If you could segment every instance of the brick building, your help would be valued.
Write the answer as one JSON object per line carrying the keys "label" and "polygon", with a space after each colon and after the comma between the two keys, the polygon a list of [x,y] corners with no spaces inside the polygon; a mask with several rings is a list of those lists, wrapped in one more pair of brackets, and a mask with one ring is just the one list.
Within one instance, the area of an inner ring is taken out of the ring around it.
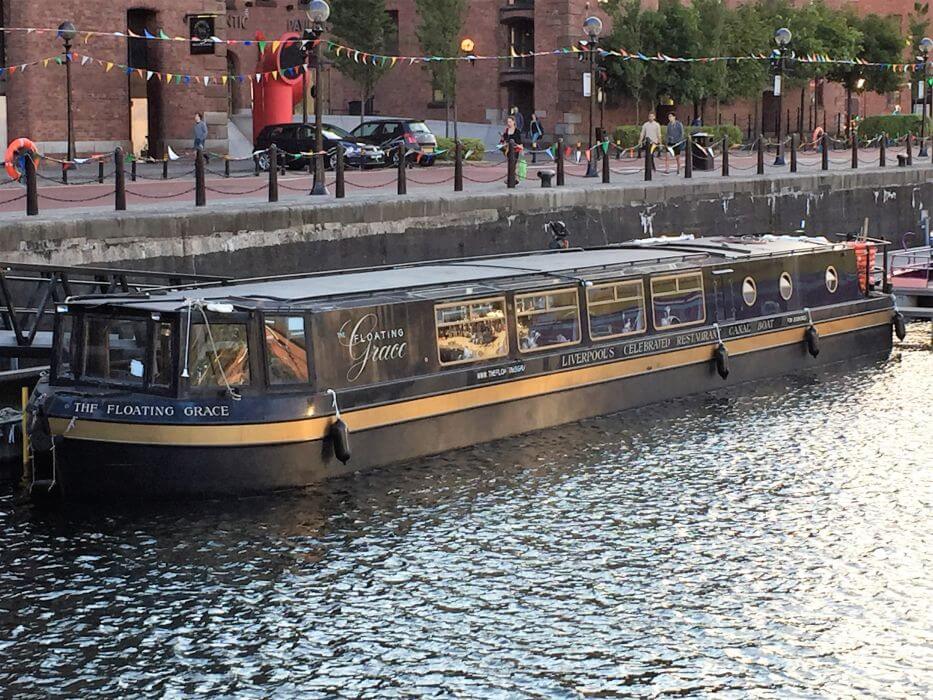
{"label": "brick building", "polygon": [[[0,0],[4,27],[52,27],[71,19],[79,30],[73,65],[75,129],[78,153],[106,151],[119,144],[139,152],[145,142],[156,156],[168,145],[179,151],[191,148],[193,113],[204,112],[209,126],[209,149],[224,150],[228,143],[228,127],[250,112],[253,86],[248,82],[211,80],[206,86],[198,76],[249,75],[255,72],[260,51],[254,46],[152,41],[81,35],[82,30],[166,32],[170,36],[190,37],[197,26],[223,39],[277,39],[287,32],[301,31],[307,21],[298,0],[111,0],[105,3],[79,3],[66,0]],[[588,101],[581,93],[585,64],[565,55],[460,64],[458,107],[461,121],[500,124],[509,105],[518,105],[527,116],[533,109],[542,117],[547,133],[582,139],[587,127]],[[598,0],[470,0],[464,33],[475,41],[476,53],[504,55],[568,46],[581,39],[583,18],[600,12]],[[0,77],[0,137],[29,136],[46,152],[65,152],[66,124],[64,67],[53,63]],[[447,110],[423,65],[398,64],[376,87],[371,108],[378,114],[444,119]],[[787,93],[785,103],[795,123],[798,109],[805,130],[825,118],[831,124],[846,107],[840,87],[815,85]],[[0,66],[15,66],[61,54],[63,44],[52,34],[8,32],[0,49]],[[777,106],[763,87],[762,99],[735,105],[708,106],[705,123],[719,121],[772,131]],[[321,92],[325,113],[347,114],[359,109],[359,89],[329,64],[325,67]],[[421,55],[415,32],[418,23],[413,0],[387,0],[387,9],[398,26],[398,54]],[[907,93],[889,96],[865,95],[858,98],[857,113],[887,112],[897,102],[907,107]],[[609,102],[600,116],[606,127],[636,121],[633,105]],[[859,11],[908,14],[913,0],[870,0],[857,3]],[[143,75],[102,67],[97,60],[143,69]],[[194,76],[188,82],[166,84],[166,74]],[[682,117],[691,117],[692,106],[678,107]],[[147,79],[150,70],[163,76]],[[84,56],[94,59],[82,66]]]}

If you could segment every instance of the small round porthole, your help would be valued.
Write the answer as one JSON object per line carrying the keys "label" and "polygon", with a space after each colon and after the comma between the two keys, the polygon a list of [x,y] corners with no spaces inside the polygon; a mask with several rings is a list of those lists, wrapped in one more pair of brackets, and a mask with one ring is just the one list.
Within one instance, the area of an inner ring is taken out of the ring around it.
{"label": "small round porthole", "polygon": [[757,287],[753,277],[746,277],[742,286],[742,294],[744,302],[748,306],[754,305],[757,299]]}
{"label": "small round porthole", "polygon": [[831,293],[835,293],[838,287],[838,275],[833,265],[826,268],[825,279],[826,289]]}
{"label": "small round porthole", "polygon": [[779,288],[780,296],[786,301],[790,299],[793,293],[793,283],[791,275],[787,272],[783,272],[780,277],[779,284]]}

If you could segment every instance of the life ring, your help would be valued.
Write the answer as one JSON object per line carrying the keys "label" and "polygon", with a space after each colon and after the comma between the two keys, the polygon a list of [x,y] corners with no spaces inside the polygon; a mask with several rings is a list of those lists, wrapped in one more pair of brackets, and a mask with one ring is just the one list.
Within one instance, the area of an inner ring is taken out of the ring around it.
{"label": "life ring", "polygon": [[38,150],[34,142],[27,138],[18,138],[10,143],[5,155],[5,168],[7,173],[12,179],[17,181],[21,179],[22,173],[16,168],[16,160],[17,156],[21,150],[25,149],[33,153],[38,154]]}

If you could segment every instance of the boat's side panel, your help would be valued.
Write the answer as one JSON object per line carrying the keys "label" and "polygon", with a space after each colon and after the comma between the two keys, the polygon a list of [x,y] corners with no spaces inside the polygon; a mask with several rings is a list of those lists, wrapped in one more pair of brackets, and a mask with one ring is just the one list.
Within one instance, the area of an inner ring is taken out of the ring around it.
{"label": "boat's side panel", "polygon": [[[684,355],[681,362],[663,363],[660,355],[611,379],[482,405],[473,409],[431,414],[390,425],[360,429],[351,433],[352,460],[344,467],[332,456],[327,439],[274,445],[242,445],[231,447],[192,447],[137,445],[64,438],[57,451],[57,479],[68,497],[95,497],[116,493],[140,497],[218,493],[241,493],[308,484],[331,476],[431,454],[668,399],[770,376],[799,372],[862,355],[886,355],[891,349],[891,327],[886,322],[822,337],[820,356],[811,358],[802,342],[766,346],[733,347],[731,375],[724,382],[716,372],[708,345],[696,355]],[[540,376],[541,383],[556,375]]]}

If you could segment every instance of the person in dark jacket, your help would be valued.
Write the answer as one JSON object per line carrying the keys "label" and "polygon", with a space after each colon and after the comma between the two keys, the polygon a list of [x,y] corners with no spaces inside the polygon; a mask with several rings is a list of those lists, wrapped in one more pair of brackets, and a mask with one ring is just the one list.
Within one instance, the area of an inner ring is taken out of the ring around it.
{"label": "person in dark jacket", "polygon": [[507,118],[506,128],[500,138],[500,145],[504,150],[510,140],[513,141],[516,147],[522,146],[522,136],[520,131],[517,126],[515,118],[511,116]]}
{"label": "person in dark jacket", "polygon": [[565,224],[562,220],[548,222],[545,226],[545,231],[551,233],[552,239],[548,246],[548,250],[561,250],[570,248],[569,235]]}
{"label": "person in dark jacket", "polygon": [[203,151],[206,162],[209,158],[209,157],[205,150],[208,133],[207,125],[203,118],[203,114],[199,112],[195,115],[194,138],[194,147],[195,151]]}
{"label": "person in dark jacket", "polygon": [[677,173],[680,173],[680,154],[683,150],[685,138],[685,132],[683,124],[678,120],[675,113],[672,112],[668,114],[668,122],[665,141],[667,148],[667,152],[665,158],[665,171],[669,171],[669,155],[672,150],[675,158]]}

